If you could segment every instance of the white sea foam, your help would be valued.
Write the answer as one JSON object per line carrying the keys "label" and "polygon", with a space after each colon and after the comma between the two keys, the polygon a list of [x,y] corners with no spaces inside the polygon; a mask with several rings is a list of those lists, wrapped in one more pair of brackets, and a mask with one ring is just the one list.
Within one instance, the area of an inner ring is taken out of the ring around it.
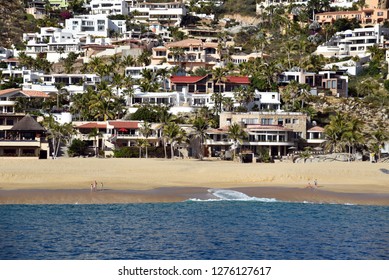
{"label": "white sea foam", "polygon": [[245,194],[241,192],[232,190],[216,189],[209,189],[208,191],[211,195],[212,193],[212,198],[206,199],[196,199],[198,198],[188,199],[191,201],[244,201],[251,201],[270,202],[277,202],[277,200],[273,198],[264,198],[252,197]]}

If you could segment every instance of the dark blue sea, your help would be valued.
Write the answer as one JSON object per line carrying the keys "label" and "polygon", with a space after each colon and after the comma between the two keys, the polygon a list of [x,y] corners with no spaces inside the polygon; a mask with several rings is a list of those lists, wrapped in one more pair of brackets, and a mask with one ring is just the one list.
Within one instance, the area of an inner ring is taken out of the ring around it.
{"label": "dark blue sea", "polygon": [[359,259],[389,260],[389,207],[295,203],[253,200],[244,201],[222,200],[218,201],[189,201],[177,203],[123,204],[101,205],[0,205],[0,259],[75,259],[79,260],[88,259],[135,259],[139,260],[152,259],[193,259],[197,260],[218,259],[248,259],[291,260],[322,259],[332,260]]}

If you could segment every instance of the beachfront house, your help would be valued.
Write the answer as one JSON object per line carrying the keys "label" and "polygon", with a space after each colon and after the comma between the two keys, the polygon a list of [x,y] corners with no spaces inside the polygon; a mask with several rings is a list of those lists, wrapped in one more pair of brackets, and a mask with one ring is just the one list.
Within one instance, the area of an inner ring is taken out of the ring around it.
{"label": "beachfront house", "polygon": [[[146,137],[141,132],[143,125],[142,121],[112,120],[111,121],[101,122],[73,122],[78,133],[74,138],[87,142],[90,148],[95,151],[102,150],[105,156],[112,156],[114,150],[123,147],[128,147],[137,146],[137,140],[142,139],[146,139],[150,146],[160,146],[162,133],[162,126],[159,124],[151,124],[151,133]],[[97,131],[97,134],[91,134]]]}
{"label": "beachfront house", "polygon": [[[7,112],[12,114],[16,112],[16,108],[19,98],[25,98],[27,102],[31,105],[35,101],[43,101],[49,97],[49,95],[45,93],[40,91],[30,90],[26,90],[18,88],[9,88],[11,89],[0,90],[0,113],[6,114]],[[34,109],[39,109],[38,107]]]}
{"label": "beachfront house", "polygon": [[256,112],[242,113],[224,112],[220,114],[220,129],[209,129],[207,132],[208,136],[205,142],[204,152],[206,156],[215,157],[229,153],[234,148],[233,143],[228,137],[228,127],[235,123],[239,124],[246,133],[248,137],[245,138],[239,147],[241,151],[249,152],[257,156],[264,153],[268,154],[271,157],[276,157],[280,158],[291,153],[291,150],[296,148],[301,141],[305,141],[307,134],[307,115],[302,113],[282,112]]}
{"label": "beachfront house", "polygon": [[0,113],[0,156],[5,157],[38,157],[41,159],[47,159],[48,157],[49,145],[46,139],[46,131],[31,115],[17,114],[9,114]]}

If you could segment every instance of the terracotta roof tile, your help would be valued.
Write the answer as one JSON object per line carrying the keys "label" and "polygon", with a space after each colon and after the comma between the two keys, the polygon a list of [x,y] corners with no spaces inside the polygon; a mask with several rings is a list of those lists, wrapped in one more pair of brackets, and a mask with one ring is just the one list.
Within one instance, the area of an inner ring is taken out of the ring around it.
{"label": "terracotta roof tile", "polygon": [[20,88],[10,88],[8,89],[0,90],[0,96],[3,95],[9,94],[10,93],[17,92],[21,90]]}
{"label": "terracotta roof tile", "polygon": [[196,39],[186,39],[184,40],[183,40],[175,42],[165,44],[165,45],[167,48],[178,47],[187,47],[191,45],[201,45],[204,43],[200,40]]}
{"label": "terracotta roof tile", "polygon": [[26,95],[30,97],[34,97],[47,98],[49,97],[49,95],[41,91],[27,90],[22,90],[21,92]]}
{"label": "terracotta roof tile", "polygon": [[315,126],[306,131],[309,132],[324,132],[324,128],[323,128],[319,126]]}
{"label": "terracotta roof tile", "polygon": [[94,128],[103,129],[107,127],[108,126],[104,123],[90,122],[88,123],[87,123],[77,126],[77,128],[83,128],[90,129]]}
{"label": "terracotta roof tile", "polygon": [[242,84],[250,84],[250,82],[249,77],[245,76],[246,77],[229,76],[227,77],[225,78],[227,78],[227,82],[229,83]]}
{"label": "terracotta roof tile", "polygon": [[139,122],[135,121],[110,121],[109,124],[113,126],[115,127],[113,128],[119,129],[117,128],[133,129],[139,128]]}
{"label": "terracotta roof tile", "polygon": [[179,83],[194,83],[198,82],[203,79],[207,77],[208,76],[172,76],[170,79],[171,82],[176,84]]}

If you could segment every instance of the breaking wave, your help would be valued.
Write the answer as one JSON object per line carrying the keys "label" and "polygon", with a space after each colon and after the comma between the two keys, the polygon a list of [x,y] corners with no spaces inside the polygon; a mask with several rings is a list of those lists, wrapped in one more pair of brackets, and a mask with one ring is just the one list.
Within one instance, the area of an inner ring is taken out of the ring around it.
{"label": "breaking wave", "polygon": [[270,202],[276,202],[278,201],[274,198],[261,198],[249,196],[241,192],[233,190],[213,189],[209,189],[208,191],[211,195],[211,197],[207,199],[203,199],[193,198],[189,199],[189,201],[251,201]]}

